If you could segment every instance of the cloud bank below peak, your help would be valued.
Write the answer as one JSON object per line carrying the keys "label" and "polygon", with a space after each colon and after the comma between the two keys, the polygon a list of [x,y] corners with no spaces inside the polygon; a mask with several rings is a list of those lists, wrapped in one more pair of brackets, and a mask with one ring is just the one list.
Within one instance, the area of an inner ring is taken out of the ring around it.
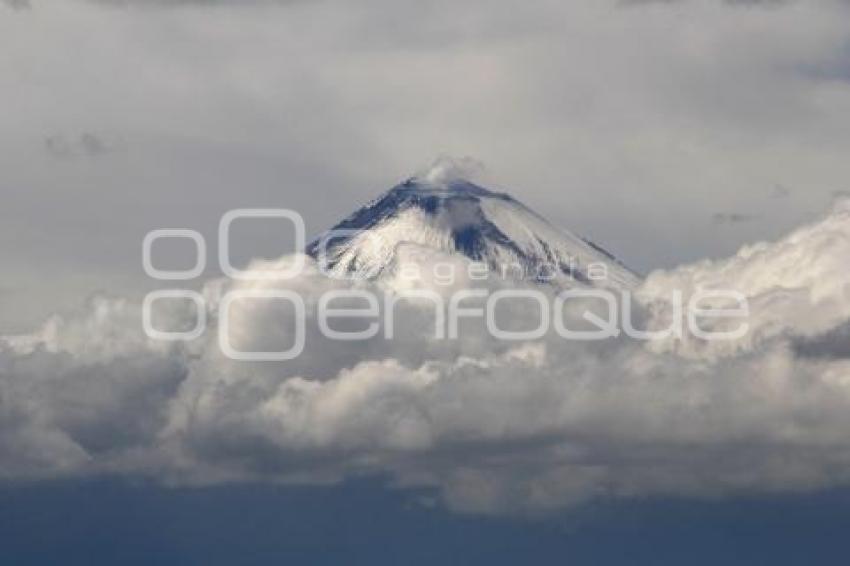
{"label": "cloud bank below peak", "polygon": [[[54,317],[37,333],[1,343],[0,362],[0,475],[4,481],[73,475],[114,474],[150,477],[164,482],[213,484],[234,481],[333,482],[364,474],[386,476],[399,485],[437,487],[450,508],[475,513],[542,513],[592,499],[669,495],[700,497],[818,489],[850,485],[850,357],[844,343],[850,323],[850,286],[846,279],[850,245],[850,201],[842,201],[825,217],[774,242],[748,245],[727,260],[708,260],[650,274],[637,293],[637,310],[650,326],[663,323],[663,302],[674,289],[689,297],[703,287],[741,290],[750,302],[750,332],[734,342],[714,343],[691,339],[644,343],[621,337],[599,342],[572,342],[553,335],[522,344],[496,341],[476,324],[467,329],[462,343],[436,342],[421,303],[401,301],[394,340],[379,338],[352,343],[327,342],[315,330],[315,311],[308,309],[306,352],[291,362],[258,364],[228,360],[219,351],[215,332],[179,348],[148,340],[142,332],[139,305],[127,300],[95,299],[75,316]],[[260,349],[287,336],[288,311],[276,303],[263,301],[232,319],[241,345]],[[254,283],[250,289],[286,288],[314,301],[325,290],[349,288],[349,283],[327,279],[311,267],[294,281]],[[222,292],[247,285],[217,280],[204,287],[213,321]],[[505,302],[506,318],[528,323],[531,309]],[[440,293],[482,284],[464,280],[447,289],[423,280],[422,287]],[[381,295],[400,282],[392,280],[366,286]],[[465,262],[441,256],[432,260]]]}

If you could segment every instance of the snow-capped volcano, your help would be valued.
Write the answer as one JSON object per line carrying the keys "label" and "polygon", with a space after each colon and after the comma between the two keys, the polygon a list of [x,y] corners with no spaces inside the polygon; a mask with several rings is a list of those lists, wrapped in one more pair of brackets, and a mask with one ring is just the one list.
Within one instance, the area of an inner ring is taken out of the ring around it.
{"label": "snow-capped volcano", "polygon": [[556,228],[541,216],[507,194],[490,191],[466,179],[452,162],[438,161],[427,173],[408,179],[352,214],[310,244],[306,252],[337,272],[372,278],[394,268],[400,245],[413,245],[452,254],[460,254],[476,261],[486,263],[493,272],[502,276],[545,282],[627,288],[634,286],[639,280],[638,276],[601,247],[570,232]]}

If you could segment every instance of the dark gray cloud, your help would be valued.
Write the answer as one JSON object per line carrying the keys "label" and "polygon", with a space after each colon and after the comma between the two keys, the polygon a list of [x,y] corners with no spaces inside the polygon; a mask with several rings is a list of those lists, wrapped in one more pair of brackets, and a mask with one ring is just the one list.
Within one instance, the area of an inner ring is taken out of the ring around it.
{"label": "dark gray cloud", "polygon": [[201,7],[229,6],[233,7],[240,6],[279,5],[298,4],[325,1],[323,0],[87,0],[98,4],[118,6],[151,6],[167,8],[172,7],[196,6]]}
{"label": "dark gray cloud", "polygon": [[771,192],[770,197],[774,199],[783,199],[789,197],[791,193],[791,189],[784,185],[778,184],[773,187]]}
{"label": "dark gray cloud", "polygon": [[[850,42],[846,41],[842,44],[837,46],[835,50],[822,59],[814,61],[807,61],[800,65],[800,72],[812,79],[817,81],[836,82],[850,82]],[[845,2],[844,5],[850,8],[850,2]]]}
{"label": "dark gray cloud", "polygon": [[[776,7],[790,4],[797,0],[716,0],[717,2],[733,6],[751,6]],[[621,5],[638,5],[661,4],[680,4],[688,2],[693,0],[620,0]]]}
{"label": "dark gray cloud", "polygon": [[761,218],[757,215],[742,213],[719,212],[712,215],[712,222],[716,225],[732,225],[752,222]]}
{"label": "dark gray cloud", "polygon": [[795,339],[793,345],[796,353],[800,356],[812,358],[837,359],[846,359],[850,358],[850,323],[846,323],[827,332],[813,337]]}
{"label": "dark gray cloud", "polygon": [[30,9],[32,6],[30,0],[3,0],[3,4],[9,7],[14,10],[23,10]]}
{"label": "dark gray cloud", "polygon": [[776,7],[790,4],[798,0],[723,0],[726,4],[742,6],[755,6]]}
{"label": "dark gray cloud", "polygon": [[52,135],[45,138],[44,145],[47,152],[52,156],[58,158],[66,158],[72,156],[73,152],[73,146],[63,135]]}
{"label": "dark gray cloud", "polygon": [[92,157],[97,157],[113,151],[117,148],[116,144],[108,141],[101,135],[89,132],[84,132],[77,136],[70,137],[60,134],[52,135],[45,138],[44,142],[44,146],[49,155],[61,159],[85,156]]}
{"label": "dark gray cloud", "polygon": [[95,156],[107,153],[110,149],[106,142],[100,137],[95,134],[88,132],[84,132],[79,139],[79,146],[83,152],[90,156]]}

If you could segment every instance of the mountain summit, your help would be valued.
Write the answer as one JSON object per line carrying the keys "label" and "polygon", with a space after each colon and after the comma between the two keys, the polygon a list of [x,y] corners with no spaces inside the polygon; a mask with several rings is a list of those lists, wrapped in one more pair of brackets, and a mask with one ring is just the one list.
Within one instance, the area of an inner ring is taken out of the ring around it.
{"label": "mountain summit", "polygon": [[398,247],[405,244],[416,245],[451,254],[461,254],[472,260],[485,263],[496,273],[504,277],[522,278],[542,282],[628,288],[637,284],[639,277],[603,248],[568,231],[556,228],[541,216],[507,194],[494,192],[467,180],[468,164],[442,159],[426,172],[407,180],[355,212],[310,244],[306,252],[315,258],[324,254],[324,261],[334,272],[374,278],[394,266]]}

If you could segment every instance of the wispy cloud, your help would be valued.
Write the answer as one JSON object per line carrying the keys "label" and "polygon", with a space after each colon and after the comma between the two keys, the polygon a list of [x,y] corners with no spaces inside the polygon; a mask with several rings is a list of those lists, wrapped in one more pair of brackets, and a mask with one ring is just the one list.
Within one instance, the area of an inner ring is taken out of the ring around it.
{"label": "wispy cloud", "polygon": [[[732,6],[751,6],[776,7],[790,4],[795,0],[711,0],[724,4]],[[621,4],[628,5],[672,4],[683,4],[694,0],[620,0]]]}
{"label": "wispy cloud", "polygon": [[752,222],[759,219],[758,215],[744,213],[728,212],[719,212],[712,215],[712,222],[716,225],[732,225]]}
{"label": "wispy cloud", "polygon": [[113,143],[107,142],[103,136],[89,132],[84,132],[77,136],[70,137],[60,134],[52,135],[45,138],[44,142],[44,146],[47,152],[52,156],[58,158],[69,158],[85,156],[92,157],[98,157],[115,150],[117,146]]}
{"label": "wispy cloud", "polygon": [[88,1],[105,5],[122,6],[148,6],[166,8],[170,7],[193,6],[203,7],[228,6],[236,7],[240,6],[263,5],[280,5],[310,3],[322,2],[324,0],[88,0]]}
{"label": "wispy cloud", "polygon": [[30,0],[3,0],[3,4],[9,7],[14,10],[24,10],[31,9],[32,6]]}
{"label": "wispy cloud", "polygon": [[782,199],[786,198],[790,196],[792,192],[790,188],[784,185],[780,184],[775,184],[769,196],[774,199]]}

